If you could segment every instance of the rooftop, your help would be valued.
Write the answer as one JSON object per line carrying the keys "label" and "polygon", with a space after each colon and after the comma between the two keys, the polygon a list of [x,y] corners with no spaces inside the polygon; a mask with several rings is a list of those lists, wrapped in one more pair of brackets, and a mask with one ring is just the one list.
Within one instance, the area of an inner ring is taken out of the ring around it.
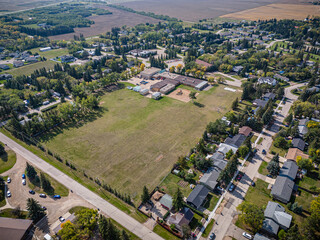
{"label": "rooftop", "polygon": [[251,128],[247,126],[244,126],[239,129],[239,134],[241,134],[247,137],[248,136],[249,136],[252,131],[252,129]]}
{"label": "rooftop", "polygon": [[199,208],[207,196],[209,192],[209,189],[202,185],[200,185],[198,184],[189,195],[187,199],[188,204],[189,203],[191,203],[197,208]]}
{"label": "rooftop", "polygon": [[0,217],[0,230],[1,236],[0,234],[0,239],[7,240],[7,239],[14,240],[18,240],[22,239],[22,238],[26,232],[31,226],[32,224],[32,220],[24,219],[20,219],[6,218]]}

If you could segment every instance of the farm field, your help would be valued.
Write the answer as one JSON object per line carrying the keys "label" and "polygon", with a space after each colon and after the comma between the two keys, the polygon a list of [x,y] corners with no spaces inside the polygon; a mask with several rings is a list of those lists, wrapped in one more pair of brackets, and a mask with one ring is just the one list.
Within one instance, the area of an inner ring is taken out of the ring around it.
{"label": "farm field", "polygon": [[254,20],[260,20],[275,19],[273,18],[280,19],[293,19],[302,20],[309,16],[314,16],[320,14],[320,6],[313,5],[289,4],[269,4],[271,5],[262,6],[234,13],[223,15],[222,17],[235,19]]}
{"label": "farm field", "polygon": [[43,6],[51,4],[56,4],[60,2],[65,2],[65,0],[21,0],[4,0],[0,1],[0,9],[4,12],[10,11],[14,11],[28,9],[32,8],[37,7]]}
{"label": "farm field", "polygon": [[119,4],[136,10],[148,12],[153,12],[157,14],[169,15],[171,17],[175,17],[182,20],[189,21],[196,21],[200,19],[215,18],[227,14],[232,14],[232,13],[258,7],[274,3],[290,3],[292,4],[300,2],[299,0],[268,0],[264,1],[244,0],[240,0],[236,1],[232,0],[200,0],[196,1],[192,0],[178,0],[174,1],[168,0],[142,0],[138,1],[130,1]]}
{"label": "farm field", "polygon": [[84,169],[88,175],[97,178],[122,192],[130,193],[134,200],[138,202],[143,186],[147,185],[150,189],[155,187],[168,173],[173,164],[180,155],[187,154],[201,136],[207,123],[223,116],[229,109],[233,100],[241,95],[239,91],[235,93],[223,90],[224,86],[217,86],[205,92],[201,92],[196,100],[205,105],[202,109],[190,103],[186,103],[166,97],[158,101],[144,97],[135,92],[124,89],[103,95],[100,103],[104,111],[101,117],[82,126],[57,129],[52,134],[48,134],[40,140],[52,151],[67,159],[80,169]]}
{"label": "farm field", "polygon": [[100,15],[88,17],[88,19],[93,20],[95,23],[89,27],[81,28],[75,28],[73,33],[64,34],[48,37],[52,40],[69,40],[73,39],[73,36],[82,34],[86,37],[107,33],[105,32],[110,31],[114,27],[121,27],[125,25],[132,27],[140,23],[158,23],[159,20],[150,17],[144,16],[129,12],[103,6],[99,5],[95,7],[100,7],[108,10],[113,13],[109,15]]}

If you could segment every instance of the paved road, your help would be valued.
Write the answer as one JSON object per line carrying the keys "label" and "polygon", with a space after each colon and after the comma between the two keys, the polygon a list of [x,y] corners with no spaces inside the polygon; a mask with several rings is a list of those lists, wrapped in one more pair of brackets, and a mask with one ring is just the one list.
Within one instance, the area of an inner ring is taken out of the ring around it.
{"label": "paved road", "polygon": [[292,89],[303,86],[305,84],[296,84],[298,85],[293,85],[285,89],[285,97],[288,99],[285,104],[281,104],[281,111],[277,110],[280,114],[274,115],[275,119],[275,124],[269,129],[271,130],[263,129],[263,130],[256,141],[256,144],[262,136],[263,140],[262,143],[256,146],[258,152],[249,163],[248,166],[240,170],[245,173],[243,177],[233,192],[226,192],[225,199],[227,202],[220,215],[215,214],[214,218],[217,224],[216,223],[211,231],[215,233],[217,240],[222,240],[226,235],[230,235],[239,239],[243,238],[241,235],[235,236],[231,234],[235,233],[239,234],[239,231],[232,231],[232,221],[234,217],[237,213],[236,207],[242,202],[250,185],[252,180],[257,176],[258,170],[265,156],[261,153],[264,148],[267,152],[271,146],[272,142],[272,136],[278,132],[283,120],[289,112],[290,108],[293,103],[298,97],[290,92]]}
{"label": "paved road", "polygon": [[4,143],[14,151],[18,154],[22,156],[28,161],[42,171],[46,173],[56,180],[64,185],[68,188],[73,190],[74,194],[81,196],[85,200],[97,208],[98,208],[104,213],[109,216],[120,224],[139,237],[143,239],[150,240],[157,240],[162,238],[131,217],[126,214],[99,196],[77,182],[71,178],[54,167],[43,160],[20,145],[11,139],[4,135],[5,134],[0,133],[0,141]]}

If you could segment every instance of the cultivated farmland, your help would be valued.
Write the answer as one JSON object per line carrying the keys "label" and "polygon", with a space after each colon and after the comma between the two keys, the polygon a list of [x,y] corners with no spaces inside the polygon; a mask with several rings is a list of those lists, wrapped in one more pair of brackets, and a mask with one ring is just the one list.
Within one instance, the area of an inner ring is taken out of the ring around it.
{"label": "cultivated farmland", "polygon": [[168,172],[179,155],[186,154],[202,135],[207,123],[223,116],[229,109],[233,100],[241,95],[239,91],[235,93],[224,90],[222,85],[199,94],[197,101],[205,105],[202,109],[190,103],[186,103],[166,97],[158,101],[144,97],[137,93],[126,89],[119,90],[102,96],[100,104],[104,111],[101,117],[82,126],[63,129],[58,129],[52,134],[46,134],[46,139],[42,139],[43,144],[53,151],[82,169],[90,176],[106,183],[123,192],[131,193],[137,201],[145,184],[150,188],[155,187]]}

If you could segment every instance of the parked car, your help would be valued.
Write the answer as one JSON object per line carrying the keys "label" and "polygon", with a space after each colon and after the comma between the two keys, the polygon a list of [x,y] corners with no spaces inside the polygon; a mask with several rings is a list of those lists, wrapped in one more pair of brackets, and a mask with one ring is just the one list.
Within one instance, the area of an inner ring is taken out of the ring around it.
{"label": "parked car", "polygon": [[235,189],[235,185],[233,184],[231,184],[228,190],[230,192],[231,192]]}
{"label": "parked car", "polygon": [[251,184],[251,186],[255,187],[254,186],[256,185],[254,181],[252,181]]}
{"label": "parked car", "polygon": [[262,154],[266,155],[266,153],[267,153],[265,149],[263,149],[262,152]]}
{"label": "parked car", "polygon": [[267,177],[272,178],[273,178],[273,176],[269,174],[268,173]]}
{"label": "parked car", "polygon": [[46,198],[46,194],[39,194],[39,197],[44,198]]}
{"label": "parked car", "polygon": [[29,190],[29,193],[33,195],[35,194],[35,191],[31,190]]}
{"label": "parked car", "polygon": [[54,195],[54,197],[52,198],[59,199],[62,197],[60,195]]}
{"label": "parked car", "polygon": [[210,240],[211,240],[215,239],[215,235],[216,234],[212,233],[211,234],[209,237]]}
{"label": "parked car", "polygon": [[44,206],[42,206],[43,211],[44,210],[46,210],[48,209]]}
{"label": "parked car", "polygon": [[11,193],[8,189],[7,193],[7,197],[11,197]]}
{"label": "parked car", "polygon": [[25,179],[25,174],[22,174],[22,179]]}
{"label": "parked car", "polygon": [[22,179],[22,184],[25,185],[26,185],[26,180],[24,179]]}
{"label": "parked car", "polygon": [[64,222],[65,220],[61,215],[59,218],[60,222]]}
{"label": "parked car", "polygon": [[245,232],[244,231],[242,235],[246,238],[248,239],[252,239],[252,236],[249,234]]}
{"label": "parked car", "polygon": [[11,183],[11,178],[9,177],[8,176],[7,183]]}
{"label": "parked car", "polygon": [[236,178],[239,182],[243,176],[243,174],[241,173],[239,173]]}

